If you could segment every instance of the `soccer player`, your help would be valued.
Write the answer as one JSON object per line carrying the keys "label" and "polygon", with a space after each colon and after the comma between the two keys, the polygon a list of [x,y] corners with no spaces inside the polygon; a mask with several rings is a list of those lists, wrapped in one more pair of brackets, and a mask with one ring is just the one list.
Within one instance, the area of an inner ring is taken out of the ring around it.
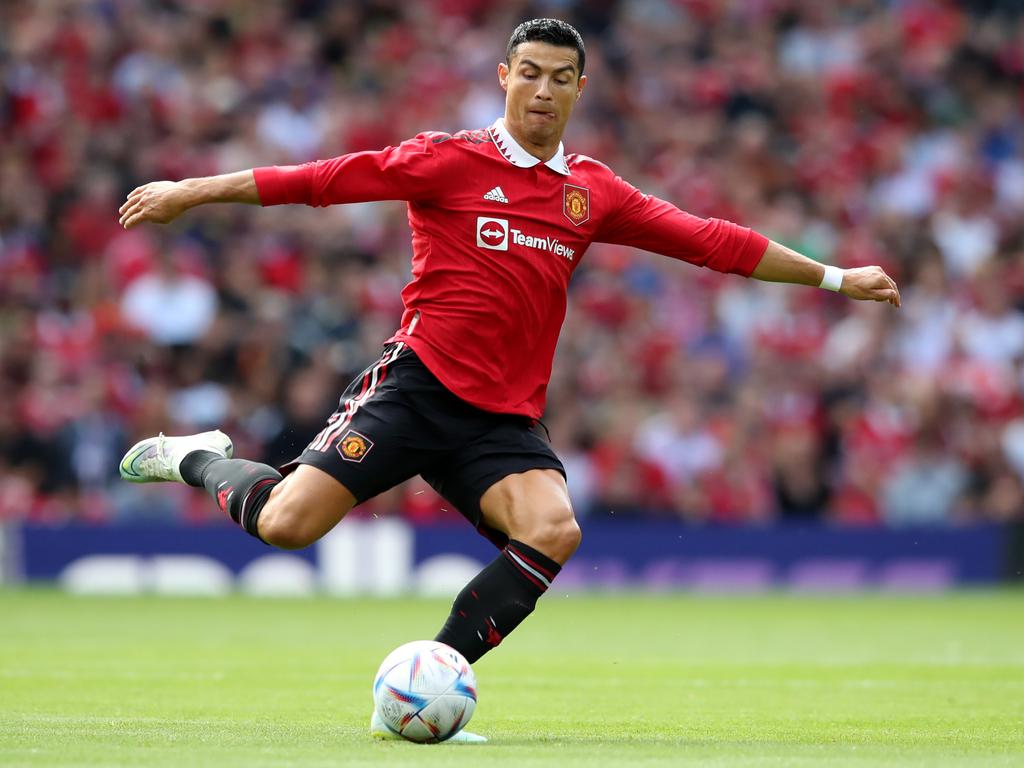
{"label": "soccer player", "polygon": [[645,195],[593,158],[565,153],[560,138],[586,84],[584,43],[576,30],[560,20],[540,19],[522,23],[512,34],[496,75],[506,95],[504,116],[485,129],[421,134],[394,147],[288,167],[265,167],[212,177],[150,183],[133,190],[120,210],[122,226],[170,222],[191,207],[214,202],[326,205],[381,200],[407,200],[413,247],[412,280],[403,290],[404,312],[400,328],[384,345],[383,354],[347,387],[333,416],[294,461],[278,469],[232,457],[232,441],[220,431],[180,437],[155,436],[137,443],[121,461],[121,477],[132,482],[175,481],[205,488],[237,525],[268,544],[284,548],[306,547],[337,525],[352,507],[418,473],[500,549],[500,554],[460,592],[438,637],[475,663],[527,617],[581,541],[560,460],[533,427],[542,414],[556,344],[566,309],[568,282],[592,241],[627,245],[714,269],[764,280],[822,287],[855,299],[901,303],[897,284],[877,266],[843,270],[820,264],[741,226],[722,220],[697,218],[662,200]]}

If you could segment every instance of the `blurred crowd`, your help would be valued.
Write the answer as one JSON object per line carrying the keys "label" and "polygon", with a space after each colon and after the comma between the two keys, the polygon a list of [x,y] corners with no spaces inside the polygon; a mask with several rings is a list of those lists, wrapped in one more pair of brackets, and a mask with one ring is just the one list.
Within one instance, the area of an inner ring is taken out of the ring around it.
{"label": "blurred crowd", "polygon": [[[127,192],[142,183],[291,163],[394,144],[421,131],[484,127],[503,111],[495,69],[512,28],[521,20],[549,14],[573,22],[586,38],[588,85],[565,138],[567,150],[597,157],[634,184],[695,214],[738,221],[823,262],[846,267],[880,263],[902,286],[903,308],[851,302],[823,291],[718,275],[651,254],[595,244],[574,276],[545,419],[581,518],[676,517],[713,524],[819,519],[847,525],[936,524],[1024,518],[1024,20],[1019,2],[919,0],[656,0],[623,1],[329,0],[5,0],[0,15],[0,520],[216,520],[220,514],[203,493],[179,486],[131,486],[116,479],[119,455],[139,437],[223,427],[242,456],[279,464],[293,457],[321,427],[347,381],[376,356],[398,322],[411,253],[403,203],[384,203],[330,208],[207,206],[168,226],[121,230],[116,213]],[[431,520],[457,516],[420,479],[365,504],[365,513]]]}

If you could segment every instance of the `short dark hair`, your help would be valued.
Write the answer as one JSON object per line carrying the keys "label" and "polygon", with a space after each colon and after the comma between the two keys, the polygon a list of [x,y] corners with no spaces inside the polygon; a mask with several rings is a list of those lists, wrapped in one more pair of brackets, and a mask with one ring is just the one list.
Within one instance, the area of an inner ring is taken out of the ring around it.
{"label": "short dark hair", "polygon": [[542,18],[523,22],[514,30],[509,40],[506,50],[506,64],[509,65],[517,47],[524,42],[538,41],[561,47],[572,48],[576,50],[578,58],[579,74],[583,74],[585,62],[585,52],[583,40],[578,31],[571,25],[561,20],[546,18]]}

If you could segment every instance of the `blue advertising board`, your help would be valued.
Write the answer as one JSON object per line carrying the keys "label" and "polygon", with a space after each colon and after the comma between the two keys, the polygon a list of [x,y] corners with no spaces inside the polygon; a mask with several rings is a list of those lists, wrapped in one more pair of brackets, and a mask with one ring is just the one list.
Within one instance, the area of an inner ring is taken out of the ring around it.
{"label": "blue advertising board", "polygon": [[[560,590],[609,589],[752,591],[765,589],[832,590],[870,588],[924,590],[993,583],[1002,575],[1006,532],[998,526],[976,526],[951,529],[849,529],[817,527],[710,528],[671,522],[583,522],[583,544],[558,577]],[[152,587],[156,565],[161,574],[191,574],[194,584],[201,565],[226,585],[251,577],[264,585],[299,580],[298,592],[319,589],[341,594],[375,593],[396,594],[411,590],[446,592],[495,556],[493,546],[466,525],[416,526],[394,520],[347,520],[314,547],[282,554],[229,526],[23,526],[7,531],[8,546],[15,552],[16,578],[23,580],[62,580],[102,571],[109,585],[138,577],[137,589]]]}

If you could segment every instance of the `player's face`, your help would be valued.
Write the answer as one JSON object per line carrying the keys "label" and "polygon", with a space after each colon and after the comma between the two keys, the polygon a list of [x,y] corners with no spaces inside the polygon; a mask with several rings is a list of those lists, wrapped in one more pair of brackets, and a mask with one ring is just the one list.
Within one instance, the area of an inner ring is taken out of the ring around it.
{"label": "player's face", "polygon": [[553,152],[561,138],[572,110],[580,96],[587,78],[580,75],[576,50],[531,40],[518,46],[509,65],[501,63],[498,68],[499,81],[506,92],[505,124],[508,129],[528,150],[532,148]]}

